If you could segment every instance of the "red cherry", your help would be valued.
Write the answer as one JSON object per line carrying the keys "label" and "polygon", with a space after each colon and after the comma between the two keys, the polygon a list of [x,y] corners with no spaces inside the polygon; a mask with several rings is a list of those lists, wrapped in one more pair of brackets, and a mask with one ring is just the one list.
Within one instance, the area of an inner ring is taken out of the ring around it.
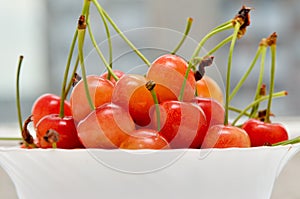
{"label": "red cherry", "polygon": [[251,142],[251,146],[255,147],[256,146],[260,146],[273,144],[279,142],[288,140],[288,133],[284,126],[282,124],[278,123],[268,123],[254,119],[250,119],[244,123],[242,127],[248,134],[250,138]]}
{"label": "red cherry", "polygon": [[[200,107],[192,103],[183,102],[175,101],[167,101],[160,104],[160,115],[161,129],[159,132],[170,144],[170,148],[199,148],[204,138],[208,128],[207,122],[204,113]],[[153,114],[155,121],[157,121],[156,114]],[[154,125],[158,123],[154,122]]]}
{"label": "red cherry", "polygon": [[36,127],[37,139],[37,145],[42,148],[52,148],[52,144],[50,136],[49,138],[51,132],[57,133],[57,135],[53,134],[51,136],[53,136],[53,139],[58,139],[57,143],[56,144],[58,148],[70,149],[79,148],[83,148],[83,146],[79,140],[77,133],[77,132],[73,118],[70,116],[66,116],[62,118],[57,114],[51,114],[45,116],[38,122]]}
{"label": "red cherry", "polygon": [[[61,99],[60,97],[53,94],[51,94],[47,93],[40,96],[33,104],[31,113],[32,113],[33,126],[36,127],[40,119],[47,115],[52,114],[59,114],[60,110],[60,103]],[[72,114],[71,108],[69,102],[65,100],[64,105],[64,112],[65,116],[71,116]]]}
{"label": "red cherry", "polygon": [[204,112],[209,126],[212,126],[218,124],[223,124],[224,122],[224,118],[225,110],[223,106],[216,100],[212,98],[196,97],[194,98],[194,102],[200,106]]}
{"label": "red cherry", "polygon": [[164,138],[156,131],[152,129],[139,129],[130,133],[130,136],[126,139],[124,140],[120,146],[120,148],[127,149],[166,149],[170,148],[168,143],[165,138]]}
{"label": "red cherry", "polygon": [[[112,94],[114,87],[114,85],[109,80],[101,78],[95,75],[91,75],[87,77],[88,86],[90,95],[93,103],[95,107],[101,106],[103,104],[109,102],[111,102]],[[83,80],[80,80],[73,89],[70,98],[70,102],[73,114],[74,120],[77,123],[81,120],[83,119],[92,111],[87,99]]]}
{"label": "red cherry", "polygon": [[215,125],[211,127],[210,127],[202,144],[201,148],[220,148],[241,147],[249,147],[251,146],[250,139],[247,133],[242,129],[238,127],[227,125]]}
{"label": "red cherry", "polygon": [[119,148],[120,144],[128,137],[129,133],[135,130],[135,125],[133,121],[128,112],[127,112],[121,107],[117,105],[110,103],[106,103],[101,106],[97,107],[95,111],[91,112],[87,117],[78,124],[77,129],[79,137],[83,144],[87,148],[104,148],[108,149],[115,148]]}
{"label": "red cherry", "polygon": [[[124,72],[120,70],[113,70],[114,74],[119,78],[121,78],[124,74]],[[108,71],[106,71],[106,72],[100,75],[100,77],[104,79],[108,79]],[[114,84],[116,83],[116,81],[111,75],[109,80]]]}
{"label": "red cherry", "polygon": [[[170,96],[167,96],[166,93],[162,93],[158,90],[156,91],[158,96],[165,96],[165,98],[160,99],[170,100],[177,100],[180,94],[186,71],[187,71],[188,65],[186,61],[180,57],[176,55],[167,54],[158,58],[153,62],[148,70],[147,75],[146,74],[147,79],[152,80],[156,83],[156,87],[162,86],[169,90]],[[195,86],[196,82],[192,71],[190,71],[187,78],[187,82],[184,90],[183,101],[191,101],[194,96],[195,90]],[[174,94],[176,98],[174,99]],[[159,101],[162,102],[164,101]]]}

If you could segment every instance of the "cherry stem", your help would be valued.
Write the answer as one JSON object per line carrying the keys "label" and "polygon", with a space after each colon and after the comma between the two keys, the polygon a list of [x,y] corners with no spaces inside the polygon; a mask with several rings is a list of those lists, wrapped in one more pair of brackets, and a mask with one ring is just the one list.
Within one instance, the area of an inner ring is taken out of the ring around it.
{"label": "cherry stem", "polygon": [[276,41],[277,37],[276,33],[274,33],[270,36],[272,40],[273,38],[271,45],[270,44],[271,54],[271,64],[270,79],[269,92],[269,96],[266,113],[266,117],[265,122],[270,123],[270,115],[272,100],[272,95],[274,91],[275,79],[276,55]]}
{"label": "cherry stem", "polygon": [[98,2],[97,0],[91,0],[96,7],[100,15],[103,15],[108,21],[115,30],[120,36],[128,45],[142,60],[149,68],[151,64],[146,58],[133,44],[123,33],[118,27],[115,23],[111,18],[101,6]]}
{"label": "cherry stem", "polygon": [[82,73],[82,77],[84,85],[86,96],[91,110],[95,110],[95,107],[91,98],[88,85],[87,78],[84,61],[84,57],[83,50],[85,33],[86,27],[86,23],[85,16],[83,15],[81,15],[78,24],[78,47],[79,59]]}
{"label": "cherry stem", "polygon": [[20,93],[20,89],[19,85],[20,77],[21,68],[24,56],[20,54],[19,59],[17,70],[16,85],[16,102],[17,108],[18,120],[20,132],[24,131],[23,130],[23,124],[21,108]]}
{"label": "cherry stem", "polygon": [[[257,84],[257,87],[254,100],[256,100],[261,97],[260,93],[263,82],[263,79],[265,67],[265,61],[267,49],[267,46],[263,43],[265,43],[265,39],[263,39],[261,43],[262,43],[261,48],[261,56],[260,69],[259,76]],[[252,107],[251,114],[250,118],[254,118],[256,115],[259,108],[259,104],[256,104],[256,105]]]}
{"label": "cherry stem", "polygon": [[75,47],[76,42],[78,34],[78,33],[77,29],[74,34],[70,49],[68,57],[67,62],[65,69],[63,80],[61,91],[60,111],[59,116],[61,118],[63,118],[65,114],[64,113],[64,102],[67,95],[69,91],[69,89],[67,93],[66,90],[66,86],[69,72],[72,58]]}
{"label": "cherry stem", "polygon": [[[268,99],[269,99],[269,95],[265,95],[267,96],[263,96],[250,103],[244,110],[240,112],[240,113],[235,119],[232,123],[233,127],[241,117],[251,108],[259,103]],[[282,97],[287,95],[287,92],[285,91],[280,91],[282,92],[273,93],[272,96],[273,98]]]}
{"label": "cherry stem", "polygon": [[262,49],[262,46],[259,46],[257,50],[256,54],[249,67],[246,72],[239,81],[235,87],[232,91],[229,97],[229,102],[231,101],[240,89],[250,74],[254,67],[259,57],[263,54],[264,54],[263,51],[265,52],[266,51]]}
{"label": "cherry stem", "polygon": [[207,57],[213,54],[214,53],[226,44],[232,40],[233,35],[231,35],[229,36],[222,41],[218,44],[212,49],[204,56],[202,57]]}
{"label": "cherry stem", "polygon": [[78,67],[79,63],[79,57],[77,54],[77,56],[74,68],[73,67],[72,75],[65,90],[65,100],[73,84],[73,79]]}
{"label": "cherry stem", "polygon": [[172,50],[171,54],[175,55],[177,52],[181,47],[189,33],[193,22],[193,18],[189,17],[187,20],[187,22],[185,30],[183,35],[180,41],[173,51]]}
{"label": "cherry stem", "polygon": [[250,113],[246,112],[244,112],[244,114],[243,112],[243,110],[241,110],[235,107],[231,106],[229,106],[229,110],[232,111],[239,113],[241,113],[245,116],[246,116],[250,117]]}
{"label": "cherry stem", "polygon": [[145,86],[146,86],[146,87],[150,92],[152,96],[155,106],[156,115],[157,119],[157,131],[160,131],[161,130],[160,115],[159,102],[155,91],[154,88],[156,85],[157,84],[153,81],[151,80],[147,82]]}
{"label": "cherry stem", "polygon": [[270,146],[282,146],[291,144],[295,144],[300,143],[300,136],[299,136],[297,137],[296,137],[292,139],[276,143],[275,143]]}
{"label": "cherry stem", "polygon": [[190,64],[193,60],[193,59],[199,55],[200,51],[207,40],[218,33],[219,33],[226,30],[233,28],[233,27],[232,23],[229,23],[216,29],[214,29],[208,33],[208,34],[204,36],[200,42],[198,44],[189,62]]}
{"label": "cherry stem", "polygon": [[229,52],[227,68],[226,86],[225,106],[225,114],[224,125],[228,125],[229,121],[228,122],[229,116],[229,104],[230,86],[231,70],[232,60],[233,52],[236,41],[238,36],[239,30],[241,26],[240,22],[238,21],[237,20],[234,26],[234,31],[230,47]]}
{"label": "cherry stem", "polygon": [[119,79],[114,73],[111,66],[106,60],[103,54],[99,48],[92,32],[91,25],[90,27],[89,18],[88,20],[88,24],[87,22],[88,27],[88,31],[90,36],[90,38],[99,56],[103,62],[105,66],[108,71],[108,75],[110,75],[117,81]]}
{"label": "cherry stem", "polygon": [[[112,50],[112,44],[110,32],[108,25],[103,13],[103,9],[99,9],[100,16],[102,20],[103,24],[105,28],[106,33],[108,42],[109,60],[109,67],[112,68],[113,55]],[[108,70],[108,74],[107,79],[110,80],[111,76],[117,81],[118,79],[116,75],[110,70]],[[106,68],[107,68],[108,64],[105,63],[104,59],[103,61],[104,56],[100,56],[101,52],[100,55],[97,49],[97,51],[100,57],[104,63]],[[91,35],[92,32],[90,27],[89,18],[88,21],[88,27],[90,35]]]}

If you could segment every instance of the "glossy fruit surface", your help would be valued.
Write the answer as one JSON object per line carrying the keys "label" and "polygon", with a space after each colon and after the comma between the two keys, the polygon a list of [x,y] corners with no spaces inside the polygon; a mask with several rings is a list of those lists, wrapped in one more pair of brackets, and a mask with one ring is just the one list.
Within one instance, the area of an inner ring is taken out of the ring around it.
{"label": "glossy fruit surface", "polygon": [[70,116],[66,116],[62,118],[60,118],[58,114],[51,114],[46,116],[45,116],[38,122],[36,127],[37,141],[37,145],[42,148],[52,148],[53,146],[51,141],[49,140],[52,138],[46,138],[48,134],[52,131],[56,133],[57,133],[57,135],[52,135],[54,140],[56,136],[58,140],[56,144],[58,148],[70,149],[77,148],[83,148],[83,146],[79,140],[77,133],[77,132],[73,118]]}
{"label": "glossy fruit surface", "polygon": [[221,104],[223,104],[224,103],[223,98],[223,93],[220,87],[215,80],[210,77],[206,75],[204,75],[201,79],[196,82],[197,96],[202,97],[208,98],[212,98],[216,100]]}
{"label": "glossy fruit surface", "polygon": [[[121,78],[124,74],[124,72],[120,70],[113,70],[114,74],[119,78]],[[104,79],[108,79],[108,74],[109,74],[107,70],[106,72],[100,75],[100,77]],[[114,85],[116,82],[116,80],[112,77],[114,76],[110,76],[110,79],[109,79]]]}
{"label": "glossy fruit surface", "polygon": [[[35,128],[40,119],[47,115],[54,114],[59,114],[60,110],[60,103],[61,99],[59,96],[52,94],[48,93],[42,95],[36,99],[32,107],[32,112],[31,110],[32,116],[33,125]],[[71,107],[69,102],[65,100],[64,105],[64,114],[67,116],[71,116],[72,114]]]}
{"label": "glossy fruit surface", "polygon": [[[207,122],[204,113],[200,107],[192,103],[183,102],[175,101],[167,101],[160,104],[160,115],[161,129],[159,132],[170,144],[170,148],[199,148],[204,138],[208,128]],[[155,119],[154,126],[156,125],[157,119]],[[154,118],[156,117],[154,113]]]}
{"label": "glossy fruit surface", "polygon": [[[158,58],[153,62],[148,70],[146,77],[150,80],[153,80],[158,86],[161,85],[170,90],[169,93],[170,93],[177,98],[179,97],[182,86],[184,79],[185,74],[187,70],[188,66],[186,61],[180,57],[176,55],[167,54]],[[184,90],[183,101],[191,101],[194,96],[195,90],[195,85],[196,83],[193,72],[189,71],[186,83]],[[157,92],[158,97],[160,95],[162,96],[166,94]],[[171,98],[171,96],[166,99],[171,100],[177,100]]]}
{"label": "glossy fruit surface", "polygon": [[[103,104],[109,102],[111,102],[112,94],[114,87],[113,83],[106,79],[100,78],[99,76],[93,75],[89,75],[91,76],[87,76],[88,87],[91,98],[93,103],[95,107],[101,106]],[[75,123],[76,122],[77,123],[81,120],[85,118],[92,110],[88,102],[84,86],[84,84],[83,80],[80,80],[73,89],[70,98],[70,102]]]}
{"label": "glossy fruit surface", "polygon": [[126,139],[124,140],[120,146],[120,148],[125,149],[166,149],[170,148],[168,143],[165,138],[164,138],[156,131],[152,129],[139,129],[130,133],[130,136]]}
{"label": "glossy fruit surface", "polygon": [[250,119],[244,123],[242,127],[248,134],[250,138],[251,142],[251,146],[255,147],[258,146],[268,145],[283,141],[288,140],[288,135],[287,131],[283,125],[279,123],[268,123],[254,119]]}
{"label": "glossy fruit surface", "polygon": [[209,126],[212,126],[218,124],[223,124],[224,122],[224,118],[225,110],[224,108],[219,102],[212,98],[196,97],[194,98],[194,102],[200,106],[204,112],[206,117],[207,123],[208,121]]}
{"label": "glossy fruit surface", "polygon": [[215,125],[209,128],[206,136],[201,147],[202,148],[223,148],[238,147],[242,147],[242,148],[246,147],[250,147],[251,145],[250,139],[247,133],[242,129],[238,127],[227,125]]}
{"label": "glossy fruit surface", "polygon": [[87,148],[102,148],[106,149],[119,148],[120,144],[127,138],[130,133],[135,130],[135,125],[130,115],[121,107],[117,105],[111,103],[107,103],[100,106],[94,111],[90,113],[87,117],[78,124],[77,129],[79,137],[83,144]]}

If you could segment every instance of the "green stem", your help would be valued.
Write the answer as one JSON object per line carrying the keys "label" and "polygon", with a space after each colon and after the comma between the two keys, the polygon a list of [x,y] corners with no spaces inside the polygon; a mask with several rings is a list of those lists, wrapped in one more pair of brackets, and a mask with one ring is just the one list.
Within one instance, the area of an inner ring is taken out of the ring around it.
{"label": "green stem", "polygon": [[[229,106],[229,110],[233,111],[237,113],[242,113],[243,110],[241,110],[235,107]],[[245,112],[245,113],[242,114],[245,116],[246,116],[250,117],[250,113]]]}
{"label": "green stem", "polygon": [[234,31],[230,47],[229,52],[227,68],[226,86],[225,105],[225,114],[224,125],[228,125],[229,121],[228,122],[229,116],[229,103],[230,85],[231,71],[231,67],[233,52],[234,48],[237,38],[237,37],[241,24],[238,22],[235,23]]}
{"label": "green stem", "polygon": [[275,70],[276,54],[276,44],[274,44],[270,46],[271,50],[271,65],[270,80],[269,93],[269,97],[267,107],[266,114],[266,118],[265,122],[270,123],[270,113],[272,101],[272,93],[274,92],[275,78]]}
{"label": "green stem", "polygon": [[[269,99],[269,95],[265,95],[267,96],[263,96],[254,101],[247,106],[246,107],[243,111],[240,112],[240,113],[235,119],[232,123],[233,127],[241,117],[251,108],[257,104],[265,100]],[[282,97],[287,95],[287,92],[285,91],[280,91],[282,92],[273,93],[272,96],[273,98]]]}
{"label": "green stem", "polygon": [[19,137],[12,138],[14,137],[0,137],[0,140],[3,141],[21,141],[24,139]]}
{"label": "green stem", "polygon": [[190,31],[192,24],[193,20],[190,16],[187,20],[187,22],[185,30],[183,36],[178,44],[175,48],[171,53],[171,54],[175,55],[177,52],[181,47]]}
{"label": "green stem", "polygon": [[228,23],[227,25],[223,26],[219,27],[221,28],[214,29],[202,38],[202,39],[198,44],[189,62],[192,62],[194,58],[198,56],[200,52],[200,51],[205,43],[208,39],[216,34],[221,32],[232,28],[232,23]]}
{"label": "green stem", "polygon": [[108,71],[108,74],[111,74],[116,81],[119,79],[114,73],[111,66],[109,64],[106,60],[103,54],[99,48],[93,34],[91,30],[92,30],[90,24],[88,20],[87,27],[88,25],[88,30],[90,37],[91,40],[98,54],[105,66]]}
{"label": "green stem", "polygon": [[292,139],[276,143],[272,144],[272,146],[280,146],[281,145],[282,146],[291,144],[295,144],[300,143],[300,136],[299,136],[297,137],[296,137]]}
{"label": "green stem", "polygon": [[65,100],[66,98],[66,97],[68,94],[73,84],[73,78],[77,70],[79,63],[79,56],[78,54],[76,60],[72,73],[72,75],[67,85],[65,92]]}
{"label": "green stem", "polygon": [[246,72],[237,84],[231,93],[229,97],[229,102],[230,102],[242,86],[246,80],[253,69],[256,63],[262,52],[262,48],[260,45],[257,50],[256,54],[249,67],[247,71]]}
{"label": "green stem", "polygon": [[[99,9],[100,16],[103,22],[105,29],[107,37],[108,42],[109,58],[109,67],[112,68],[113,56],[112,48],[112,44],[110,32],[107,22],[104,16],[103,11],[102,9]],[[107,79],[111,80],[110,79],[112,75],[113,77],[117,82],[116,76],[110,71],[112,70],[108,70],[108,74]],[[90,28],[89,26],[90,24],[88,21],[88,26],[89,30]],[[93,32],[90,30],[89,31],[89,32]],[[106,64],[104,63],[106,67],[107,68]],[[103,60],[102,57],[101,59]],[[98,50],[97,51],[98,53]]]}
{"label": "green stem", "polygon": [[[267,50],[267,46],[263,45],[261,47],[261,56],[260,69],[258,81],[256,91],[254,100],[256,100],[261,97],[260,93],[263,82],[263,79],[265,67],[265,61]],[[258,104],[254,106],[253,105],[251,112],[251,118],[255,117],[259,108],[259,104]]]}
{"label": "green stem", "polygon": [[20,77],[21,66],[23,61],[23,55],[21,55],[20,57],[19,55],[19,60],[17,69],[16,86],[16,102],[17,108],[18,120],[20,131],[21,133],[23,130],[23,123],[21,110],[20,93],[20,89],[19,85]]}
{"label": "green stem", "polygon": [[161,129],[160,113],[159,102],[155,91],[154,88],[156,85],[154,81],[151,80],[147,82],[145,86],[146,86],[146,87],[150,92],[152,96],[155,106],[156,115],[157,119],[157,131],[160,131]]}
{"label": "green stem", "polygon": [[233,35],[231,35],[229,36],[222,41],[218,44],[212,49],[204,56],[202,57],[207,57],[213,54],[214,53],[226,44],[232,40]]}
{"label": "green stem", "polygon": [[96,7],[99,13],[103,15],[109,22],[115,30],[120,36],[139,57],[143,60],[146,65],[150,67],[151,64],[146,58],[132,43],[123,33],[118,27],[115,23],[111,18],[101,6],[98,2],[97,0],[92,0],[92,1]]}
{"label": "green stem", "polygon": [[[82,77],[84,85],[86,95],[89,105],[91,109],[91,110],[95,110],[95,107],[91,98],[88,85],[87,78],[84,61],[83,47],[84,43],[85,31],[86,30],[85,19],[83,19],[83,21],[84,25],[78,25],[78,46],[79,60],[82,72]],[[81,18],[84,17],[82,14]]]}
{"label": "green stem", "polygon": [[212,31],[215,30],[222,28],[226,26],[227,26],[227,25],[232,23],[232,19],[230,20],[229,20],[212,29]]}
{"label": "green stem", "polygon": [[66,93],[66,86],[69,72],[72,58],[73,56],[74,51],[77,38],[78,34],[78,31],[76,30],[74,35],[73,38],[70,49],[68,57],[67,62],[65,69],[63,80],[61,91],[60,111],[59,116],[61,118],[65,117],[64,116],[64,102],[66,97],[68,93],[67,91]]}

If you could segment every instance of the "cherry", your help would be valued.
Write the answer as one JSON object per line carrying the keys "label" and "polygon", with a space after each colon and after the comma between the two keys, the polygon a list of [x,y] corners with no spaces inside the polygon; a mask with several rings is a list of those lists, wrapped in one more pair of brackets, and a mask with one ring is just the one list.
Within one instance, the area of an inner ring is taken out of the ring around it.
{"label": "cherry", "polygon": [[204,112],[206,117],[207,123],[208,121],[209,126],[212,126],[218,124],[223,124],[224,122],[224,116],[225,110],[223,106],[216,100],[212,98],[196,97],[194,98],[194,102],[200,106]]}
{"label": "cherry", "polygon": [[[36,99],[32,107],[32,114],[33,126],[36,127],[40,119],[47,115],[52,114],[59,114],[60,112],[60,107],[61,99],[59,96],[52,94],[47,93],[42,95]],[[65,100],[64,103],[64,114],[67,116],[71,116],[72,114],[72,112],[71,107],[69,102]]]}
{"label": "cherry", "polygon": [[115,148],[119,148],[120,144],[127,138],[129,134],[135,130],[135,125],[129,113],[124,110],[121,106],[115,104],[109,103],[105,103],[97,108],[88,115],[85,119],[81,120],[77,126],[78,135],[83,144],[87,148],[103,148],[108,149]]}
{"label": "cherry", "polygon": [[[113,70],[113,73],[119,78],[121,78],[124,74],[124,72],[120,70]],[[100,75],[100,77],[104,79],[108,79],[108,75],[109,73],[107,70],[106,72]],[[112,77],[114,76],[110,76],[109,80],[114,84],[116,84],[117,81]]]}
{"label": "cherry", "polygon": [[285,128],[282,124],[278,123],[266,123],[262,121],[260,121],[256,119],[250,119],[244,123],[242,127],[248,134],[250,138],[251,142],[251,146],[256,147],[254,146],[259,146],[268,145],[283,141],[288,140],[288,134]]}
{"label": "cherry", "polygon": [[[160,104],[160,118],[161,128],[159,132],[170,144],[170,148],[199,148],[207,132],[208,126],[205,115],[202,109],[198,106],[192,103],[175,101],[167,101]],[[157,119],[154,113],[154,127],[156,124]]]}
{"label": "cherry", "polygon": [[[95,107],[101,106],[103,104],[109,102],[111,102],[112,94],[114,87],[113,83],[111,81],[107,80],[95,75],[88,75],[87,78],[88,87],[90,96]],[[75,123],[76,122],[77,123],[86,117],[92,110],[90,106],[89,105],[84,86],[84,84],[83,80],[80,80],[75,86],[72,91],[70,98],[70,102]]]}
{"label": "cherry", "polygon": [[[160,99],[159,96],[167,96],[166,93],[163,93],[159,90],[157,90],[157,95],[161,102],[167,100],[177,100],[180,95],[183,83],[185,78],[185,74],[188,68],[187,62],[179,56],[170,54],[166,54],[159,57],[153,62],[148,70],[146,75],[147,79],[152,80],[156,83],[156,87],[162,86],[170,90],[171,96],[165,97],[165,100]],[[187,83],[184,88],[184,93],[183,98],[182,96],[183,101],[191,101],[194,96],[195,90],[195,86],[196,82],[192,71],[189,71],[187,78]],[[174,99],[174,94],[177,97]]]}
{"label": "cherry", "polygon": [[204,140],[202,144],[201,148],[220,148],[239,147],[250,147],[251,145],[250,139],[247,133],[242,129],[238,127],[227,125],[219,124],[221,125],[215,125],[211,127],[210,127]]}
{"label": "cherry", "polygon": [[201,79],[196,82],[197,97],[198,96],[200,97],[213,98],[222,104],[224,103],[223,98],[223,93],[220,87],[215,80],[210,77],[206,75],[204,75]]}
{"label": "cherry", "polygon": [[78,137],[76,127],[72,116],[65,116],[62,118],[57,114],[50,114],[45,116],[37,123],[36,127],[37,141],[37,145],[42,148],[52,148],[54,143],[59,148],[69,149],[78,148],[83,148],[83,146]]}
{"label": "cherry", "polygon": [[130,136],[121,143],[120,148],[125,149],[169,149],[170,147],[168,143],[165,138],[160,135],[156,130],[150,129],[139,129],[130,133]]}

